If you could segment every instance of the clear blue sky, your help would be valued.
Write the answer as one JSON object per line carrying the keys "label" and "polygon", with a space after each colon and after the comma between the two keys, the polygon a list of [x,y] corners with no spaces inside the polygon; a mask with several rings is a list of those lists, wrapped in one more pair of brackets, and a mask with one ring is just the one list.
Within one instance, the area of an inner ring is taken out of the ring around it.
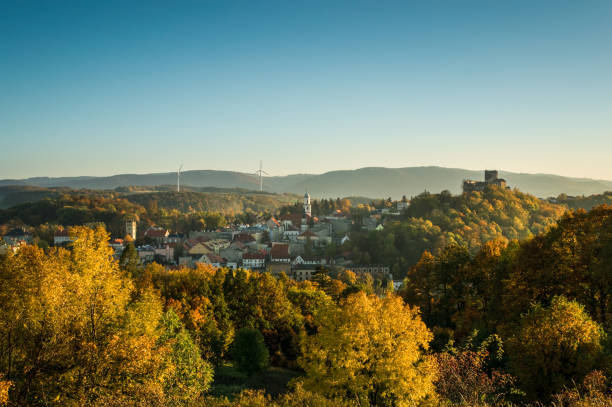
{"label": "clear blue sky", "polygon": [[612,1],[343,1],[191,1],[0,1],[0,179],[39,176],[101,175],[173,171],[182,162],[186,169],[256,170],[260,158],[270,174],[312,173],[369,166],[395,167],[433,165],[477,169],[488,168],[612,179]]}

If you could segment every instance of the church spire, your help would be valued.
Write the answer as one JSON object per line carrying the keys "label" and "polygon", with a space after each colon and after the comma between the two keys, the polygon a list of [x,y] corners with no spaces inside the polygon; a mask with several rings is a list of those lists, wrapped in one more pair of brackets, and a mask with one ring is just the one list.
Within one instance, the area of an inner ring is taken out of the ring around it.
{"label": "church spire", "polygon": [[311,216],[311,205],[310,194],[309,196],[307,189],[304,196],[304,203],[303,207],[304,209],[304,216],[310,218]]}

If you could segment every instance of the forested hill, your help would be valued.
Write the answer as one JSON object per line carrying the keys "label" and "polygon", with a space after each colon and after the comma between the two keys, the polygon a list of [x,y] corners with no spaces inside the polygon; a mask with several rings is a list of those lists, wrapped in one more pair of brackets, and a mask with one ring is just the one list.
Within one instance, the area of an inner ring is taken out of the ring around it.
{"label": "forested hill", "polygon": [[543,232],[556,223],[566,210],[565,206],[553,204],[524,193],[492,187],[483,192],[473,192],[455,196],[448,193],[434,194],[424,193],[414,198],[400,220],[386,223],[383,231],[353,234],[348,248],[358,263],[383,263],[391,266],[395,276],[400,277],[418,261],[424,251],[438,253],[448,245],[456,245],[465,247],[473,253],[479,249],[484,242],[498,239],[504,241],[516,239],[522,240]]}
{"label": "forested hill", "polygon": [[184,191],[179,193],[169,191],[165,192],[128,194],[124,196],[126,200],[153,210],[160,208],[169,209],[175,209],[181,212],[203,212],[210,211],[219,212],[225,215],[236,215],[248,210],[256,213],[267,212],[274,212],[281,207],[298,201],[301,197],[290,194],[269,194],[230,192],[213,192],[207,193]]}
{"label": "forested hill", "polygon": [[180,195],[176,193],[175,186],[164,185],[149,187],[130,186],[126,187],[120,187],[114,190],[75,190],[65,187],[45,188],[41,187],[17,185],[0,186],[0,209],[5,209],[22,204],[35,202],[47,198],[55,199],[64,196],[84,195],[111,198],[123,198],[134,203],[144,205],[152,205],[162,209],[177,209],[183,212],[196,211],[217,211],[227,213],[235,213],[250,209],[256,211],[274,210],[280,206],[297,201],[301,196],[289,194],[279,194],[249,190],[238,188],[200,187],[182,187]]}
{"label": "forested hill", "polygon": [[[437,192],[448,190],[455,194],[460,193],[463,179],[483,180],[483,171],[428,166],[399,168],[370,167],[352,170],[332,171],[321,174],[296,174],[284,176],[264,177],[264,189],[271,192],[303,194],[306,189],[315,198],[332,198],[344,196],[364,196],[374,198],[388,198],[399,199],[404,195],[409,197],[417,195],[424,191]],[[510,186],[542,198],[557,196],[564,193],[570,195],[584,195],[599,194],[612,189],[612,181],[565,177],[545,174],[525,174],[500,171],[499,175],[507,180]],[[176,172],[151,174],[125,174],[106,177],[75,177],[53,178],[43,177],[18,180],[0,180],[0,186],[15,185],[26,185],[44,187],[62,187],[96,189],[112,189],[120,187],[141,186],[172,185],[176,183]],[[259,188],[258,178],[252,174],[229,171],[199,170],[181,173],[181,184],[197,187],[239,188],[254,190]]]}
{"label": "forested hill", "polygon": [[565,205],[571,209],[582,209],[589,210],[595,207],[602,205],[612,205],[612,192],[609,191],[602,194],[599,194],[587,196],[568,196],[564,194],[559,195],[556,199],[557,203]]}
{"label": "forested hill", "polygon": [[55,198],[60,196],[64,193],[69,192],[70,188],[48,188],[25,185],[13,185],[9,186],[0,186],[0,209],[6,208],[25,203],[38,201],[44,198]]}
{"label": "forested hill", "polygon": [[[236,191],[207,193],[187,191],[178,192],[144,192],[140,193],[108,191],[39,189],[35,192],[44,198],[33,202],[26,202],[0,210],[0,225],[7,224],[38,226],[46,224],[70,226],[87,224],[93,222],[104,222],[113,236],[122,236],[124,221],[129,217],[138,218],[143,228],[150,224],[160,225],[181,232],[205,228],[215,228],[235,219],[249,223],[254,221],[258,216],[276,212],[279,208],[296,202],[300,197],[295,195],[246,192],[242,193]],[[17,199],[14,190],[11,199]],[[31,192],[26,191],[25,200]]]}

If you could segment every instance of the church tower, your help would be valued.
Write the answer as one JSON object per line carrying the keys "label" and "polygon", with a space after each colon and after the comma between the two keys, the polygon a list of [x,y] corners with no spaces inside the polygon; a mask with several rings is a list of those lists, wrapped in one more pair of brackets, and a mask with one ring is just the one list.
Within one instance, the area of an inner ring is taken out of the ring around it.
{"label": "church tower", "polygon": [[311,216],[311,203],[310,196],[307,191],[304,196],[304,206],[303,204],[304,212],[304,216],[310,218]]}

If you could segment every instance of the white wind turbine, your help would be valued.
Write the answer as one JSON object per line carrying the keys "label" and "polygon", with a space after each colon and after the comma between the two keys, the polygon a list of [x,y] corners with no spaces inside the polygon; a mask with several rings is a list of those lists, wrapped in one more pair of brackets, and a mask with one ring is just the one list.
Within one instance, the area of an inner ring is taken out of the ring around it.
{"label": "white wind turbine", "polygon": [[178,169],[177,174],[177,192],[180,192],[180,174],[183,167],[183,165],[182,163]]}
{"label": "white wind turbine", "polygon": [[263,190],[263,174],[268,175],[269,175],[268,173],[264,171],[262,166],[262,162],[260,159],[260,163],[259,170],[255,172],[255,175],[259,175],[260,192],[264,191]]}

